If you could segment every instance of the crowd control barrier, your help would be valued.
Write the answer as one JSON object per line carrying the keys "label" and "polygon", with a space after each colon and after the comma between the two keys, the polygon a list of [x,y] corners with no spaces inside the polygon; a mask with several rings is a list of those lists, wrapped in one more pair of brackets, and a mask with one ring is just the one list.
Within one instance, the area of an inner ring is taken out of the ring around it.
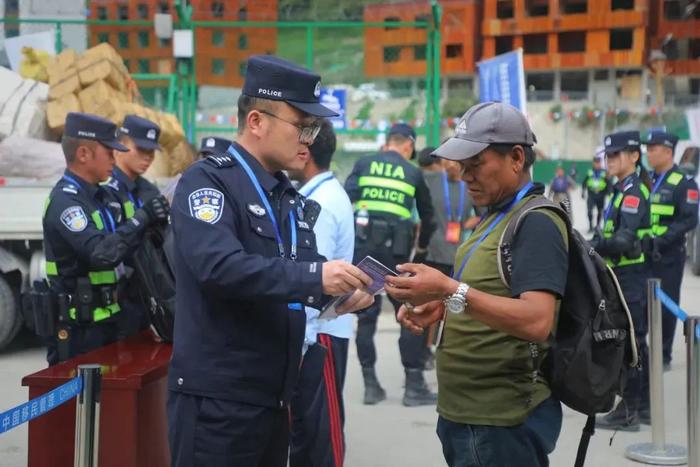
{"label": "crowd control barrier", "polygon": [[6,432],[32,420],[41,417],[72,399],[76,398],[75,454],[74,467],[97,467],[97,455],[98,445],[97,432],[99,425],[99,410],[101,366],[89,364],[78,366],[78,376],[38,397],[0,414],[0,434]]}
{"label": "crowd control barrier", "polygon": [[[698,317],[689,317],[661,288],[660,279],[649,279],[647,291],[648,296],[649,358],[649,371],[651,426],[652,442],[634,444],[627,447],[625,456],[639,462],[658,465],[679,465],[688,463],[689,467],[700,467],[700,433],[698,433],[698,424],[700,420],[700,400],[698,378],[700,374],[700,326]],[[688,407],[687,416],[688,438],[688,448],[666,443],[664,402],[662,331],[662,305],[684,323],[687,351],[687,393]]]}

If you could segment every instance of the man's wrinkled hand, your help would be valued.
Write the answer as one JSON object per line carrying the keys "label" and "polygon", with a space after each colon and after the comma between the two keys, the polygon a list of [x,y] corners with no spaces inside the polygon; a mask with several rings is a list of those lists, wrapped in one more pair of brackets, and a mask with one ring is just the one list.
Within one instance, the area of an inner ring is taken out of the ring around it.
{"label": "man's wrinkled hand", "polygon": [[323,293],[327,295],[336,296],[340,296],[345,295],[359,289],[363,291],[367,287],[372,284],[372,279],[357,267],[343,260],[333,260],[322,264],[322,279]]}
{"label": "man's wrinkled hand", "polygon": [[385,276],[385,291],[393,298],[401,302],[407,302],[415,305],[419,305],[436,300],[440,300],[457,290],[458,282],[443,274],[438,270],[422,264],[416,264],[410,263],[397,266],[397,271],[401,273],[407,273],[411,275],[393,276]]}
{"label": "man's wrinkled hand", "polygon": [[414,306],[411,311],[403,304],[398,312],[397,319],[401,325],[407,329],[412,333],[416,335],[422,335],[424,330],[444,317],[444,304],[441,299],[418,306]]}

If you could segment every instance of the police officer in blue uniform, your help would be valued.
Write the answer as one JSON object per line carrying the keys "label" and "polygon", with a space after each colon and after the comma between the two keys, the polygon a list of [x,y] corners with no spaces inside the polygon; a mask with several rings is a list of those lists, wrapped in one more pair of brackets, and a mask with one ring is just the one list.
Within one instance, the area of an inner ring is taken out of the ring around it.
{"label": "police officer in blue uniform", "polygon": [[368,306],[374,299],[361,290],[372,280],[352,264],[339,260],[327,262],[316,252],[313,228],[319,204],[302,199],[282,170],[302,170],[304,161],[300,155],[314,141],[320,127],[316,119],[336,114],[319,104],[320,76],[275,56],[250,56],[246,76],[238,107],[239,134],[225,154],[212,155],[192,165],[179,180],[173,203],[172,224],[175,233],[177,298],[173,352],[168,379],[168,420],[173,467],[259,466],[287,466],[289,430],[289,402],[298,377],[306,321],[304,306],[320,307],[332,297],[354,293],[342,306],[346,311]]}
{"label": "police officer in blue uniform", "polygon": [[40,329],[48,331],[48,363],[52,365],[114,341],[117,334],[116,316],[121,311],[118,303],[122,262],[138,243],[144,230],[149,224],[166,220],[169,208],[158,198],[152,199],[135,212],[129,222],[118,225],[106,203],[110,196],[100,182],[106,181],[112,172],[114,161],[112,151],[127,151],[126,147],[118,142],[115,135],[116,126],[112,122],[96,116],[82,113],[69,113],[66,120],[62,145],[67,164],[65,173],[52,190],[46,205],[43,221],[46,270],[55,306],[40,313]]}
{"label": "police officer in blue uniform", "polygon": [[639,431],[641,423],[649,423],[649,398],[648,353],[646,340],[647,328],[646,292],[649,273],[646,256],[642,249],[642,239],[650,234],[650,180],[641,160],[641,142],[639,131],[623,131],[609,135],[604,139],[608,170],[617,180],[605,211],[603,231],[594,237],[591,244],[612,268],[618,280],[632,317],[639,354],[641,369],[631,369],[622,400],[611,413],[596,419],[596,428],[630,431]]}
{"label": "police officer in blue uniform", "polygon": [[202,138],[198,154],[199,157],[202,158],[212,155],[217,155],[226,153],[232,142],[231,140],[219,137],[213,137],[212,136],[208,137]]}
{"label": "police officer in blue uniform", "polygon": [[[686,256],[685,242],[686,234],[698,225],[698,186],[694,180],[685,176],[674,162],[674,151],[678,138],[672,134],[660,131],[650,132],[646,143],[649,163],[652,169],[651,213],[652,235],[644,238],[644,250],[649,259],[653,277],[661,279],[661,287],[675,303],[680,303],[680,292]],[[665,369],[670,369],[673,342],[675,334],[677,318],[670,312],[665,309],[662,315],[663,341],[663,361]]]}

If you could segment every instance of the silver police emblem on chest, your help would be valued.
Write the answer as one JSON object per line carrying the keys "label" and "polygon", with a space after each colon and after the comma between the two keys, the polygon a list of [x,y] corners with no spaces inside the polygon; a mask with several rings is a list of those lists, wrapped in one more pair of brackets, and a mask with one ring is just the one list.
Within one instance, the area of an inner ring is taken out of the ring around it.
{"label": "silver police emblem on chest", "polygon": [[190,213],[192,217],[207,223],[214,224],[220,220],[224,204],[224,198],[221,192],[212,188],[202,188],[191,193],[188,198],[189,202]]}
{"label": "silver police emblem on chest", "polygon": [[259,205],[255,204],[250,204],[246,207],[251,213],[257,217],[261,217],[265,216],[266,212],[264,208]]}

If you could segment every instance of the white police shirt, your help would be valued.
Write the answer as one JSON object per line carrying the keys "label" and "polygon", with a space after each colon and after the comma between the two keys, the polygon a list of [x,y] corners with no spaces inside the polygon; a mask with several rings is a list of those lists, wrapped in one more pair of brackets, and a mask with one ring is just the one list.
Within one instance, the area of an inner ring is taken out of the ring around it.
{"label": "white police shirt", "polygon": [[[355,233],[354,228],[354,216],[350,199],[340,182],[327,171],[317,175],[307,182],[299,191],[304,196],[321,204],[322,210],[313,229],[316,236],[318,253],[326,257],[328,261],[339,259],[352,262],[353,258]],[[353,334],[353,318],[350,314],[342,316],[332,320],[318,320],[319,310],[305,306],[307,318],[305,339],[303,351],[317,341],[317,334],[321,333],[343,338],[351,338]]]}

